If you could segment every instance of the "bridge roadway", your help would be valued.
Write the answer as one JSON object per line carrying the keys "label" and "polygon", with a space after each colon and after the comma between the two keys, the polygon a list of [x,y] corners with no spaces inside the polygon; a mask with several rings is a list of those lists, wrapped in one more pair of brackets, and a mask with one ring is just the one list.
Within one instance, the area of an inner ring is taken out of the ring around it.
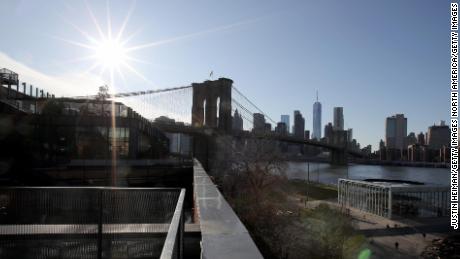
{"label": "bridge roadway", "polygon": [[175,133],[180,133],[192,135],[210,136],[220,134],[231,135],[238,138],[248,138],[261,139],[285,142],[295,144],[301,144],[323,148],[336,152],[345,152],[353,156],[358,157],[363,157],[363,153],[356,151],[347,149],[347,146],[342,146],[331,144],[326,143],[313,140],[307,140],[301,139],[291,136],[284,136],[276,133],[262,134],[257,134],[252,132],[244,131],[232,131],[231,134],[220,133],[214,129],[205,126],[201,127],[194,127],[190,125],[180,124],[162,123],[157,122],[153,123],[155,127],[164,132]]}

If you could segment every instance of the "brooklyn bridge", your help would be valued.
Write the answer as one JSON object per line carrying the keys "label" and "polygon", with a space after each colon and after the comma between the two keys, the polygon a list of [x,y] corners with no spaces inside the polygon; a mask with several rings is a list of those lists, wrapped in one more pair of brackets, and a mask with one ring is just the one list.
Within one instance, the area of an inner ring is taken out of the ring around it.
{"label": "brooklyn bridge", "polygon": [[[116,112],[114,122],[118,128],[128,124],[131,118],[137,118],[144,128],[153,128],[165,133],[180,133],[189,136],[193,139],[193,149],[190,156],[198,158],[204,165],[208,165],[209,155],[213,153],[212,146],[213,139],[219,136],[231,137],[235,143],[243,146],[246,140],[258,139],[280,144],[317,147],[330,152],[330,164],[341,165],[346,164],[349,156],[358,157],[363,157],[361,152],[347,148],[347,141],[346,136],[337,136],[328,140],[321,140],[301,138],[281,132],[273,131],[255,127],[254,114],[258,113],[275,124],[277,123],[257,106],[236,87],[231,79],[223,78],[216,80],[210,80],[185,86],[133,92],[115,93],[106,92],[102,95],[70,96],[57,98],[52,94],[31,86],[27,88],[25,82],[20,85],[17,74],[4,68],[1,76],[3,88],[0,92],[1,102],[14,112],[37,115],[47,100],[68,102],[90,103],[99,101],[106,102],[105,112],[111,111],[110,102],[132,104],[125,117]],[[92,116],[80,116],[79,124],[91,124],[96,127],[108,124],[103,118],[96,119]],[[72,120],[63,115],[53,119],[65,124],[73,124]],[[238,128],[232,115],[236,112],[242,120],[242,125]],[[79,113],[78,109],[66,107],[66,113]]]}
{"label": "brooklyn bridge", "polygon": [[[209,154],[213,153],[211,142],[218,136],[231,137],[234,142],[244,145],[245,140],[256,139],[270,141],[280,144],[317,147],[330,152],[330,164],[341,165],[346,164],[349,156],[358,157],[363,157],[361,152],[347,148],[347,141],[346,136],[336,136],[328,140],[321,140],[301,138],[281,132],[273,131],[255,127],[256,124],[253,119],[255,113],[260,114],[266,119],[276,124],[267,114],[257,106],[236,87],[231,79],[223,78],[216,80],[210,80],[185,86],[133,92],[115,93],[106,92],[102,95],[70,96],[57,98],[52,94],[37,88],[33,89],[31,84],[28,90],[25,82],[20,85],[17,74],[4,68],[1,77],[1,84],[5,86],[0,97],[2,104],[19,113],[26,113],[37,114],[39,109],[48,100],[67,102],[93,102],[97,100],[109,103],[110,101],[132,105],[127,116],[119,116],[115,113],[117,128],[127,124],[130,117],[138,118],[145,128],[153,127],[164,133],[180,133],[189,136],[193,139],[193,149],[191,155],[199,159],[206,166],[208,162]],[[80,123],[90,123],[94,126],[104,126],[106,121],[89,116],[80,119]],[[241,128],[236,127],[232,114],[236,112],[242,120]],[[54,119],[69,124],[71,120],[64,117]],[[67,108],[67,112],[74,110],[78,113],[77,109]],[[112,108],[107,103],[107,112]]]}

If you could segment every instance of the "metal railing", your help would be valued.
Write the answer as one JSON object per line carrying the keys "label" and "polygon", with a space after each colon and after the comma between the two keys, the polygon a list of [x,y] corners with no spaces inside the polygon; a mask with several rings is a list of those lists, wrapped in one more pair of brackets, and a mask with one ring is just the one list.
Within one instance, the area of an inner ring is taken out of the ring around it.
{"label": "metal railing", "polygon": [[183,236],[184,227],[183,220],[183,206],[185,194],[185,189],[172,188],[126,188],[104,187],[8,187],[0,189],[0,258],[182,258]]}
{"label": "metal railing", "polygon": [[0,79],[10,80],[13,81],[17,81],[18,79],[18,74],[8,69],[4,68],[0,69]]}
{"label": "metal railing", "polygon": [[182,258],[183,252],[183,237],[184,229],[183,206],[185,195],[185,189],[182,189],[180,194],[168,232],[166,239],[164,243],[162,252],[160,257],[161,259],[178,258]]}

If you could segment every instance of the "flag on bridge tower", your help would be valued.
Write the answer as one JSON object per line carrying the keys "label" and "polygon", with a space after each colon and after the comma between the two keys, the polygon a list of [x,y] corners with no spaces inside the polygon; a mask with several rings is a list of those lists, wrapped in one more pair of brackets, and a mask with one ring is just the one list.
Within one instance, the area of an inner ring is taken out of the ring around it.
{"label": "flag on bridge tower", "polygon": [[213,71],[211,71],[209,75],[210,79],[212,79],[213,75]]}

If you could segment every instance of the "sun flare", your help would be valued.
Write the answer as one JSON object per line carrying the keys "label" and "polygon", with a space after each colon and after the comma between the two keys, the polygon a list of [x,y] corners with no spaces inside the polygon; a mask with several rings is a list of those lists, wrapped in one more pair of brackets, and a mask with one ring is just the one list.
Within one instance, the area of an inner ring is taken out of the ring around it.
{"label": "sun flare", "polygon": [[92,21],[97,32],[97,35],[91,35],[88,31],[81,28],[70,21],[64,20],[82,35],[86,41],[78,41],[57,37],[56,38],[76,46],[89,50],[89,55],[83,56],[70,60],[70,62],[79,61],[93,61],[83,74],[89,73],[99,69],[99,75],[108,80],[113,89],[115,77],[121,78],[125,83],[125,73],[130,73],[140,78],[151,85],[154,84],[135,68],[134,63],[150,64],[150,62],[134,57],[133,52],[139,51],[143,49],[152,48],[171,43],[225,30],[251,23],[261,19],[256,19],[239,22],[202,31],[195,32],[158,41],[149,42],[137,45],[132,45],[129,43],[139,30],[132,32],[127,31],[127,25],[135,6],[134,1],[126,16],[118,30],[113,30],[109,6],[107,1],[106,15],[107,21],[105,27],[99,22],[89,5],[86,3],[88,14]]}
{"label": "sun flare", "polygon": [[116,69],[127,62],[129,58],[127,55],[127,50],[119,41],[110,39],[99,42],[96,46],[94,50],[95,54],[94,56],[96,61],[104,68],[109,69]]}
{"label": "sun flare", "polygon": [[134,67],[132,63],[149,63],[138,59],[132,56],[132,52],[139,49],[145,48],[145,44],[138,46],[128,46],[128,43],[136,33],[125,35],[125,30],[134,7],[132,6],[117,32],[112,29],[112,23],[110,17],[110,9],[107,5],[107,25],[105,29],[99,22],[88,4],[87,7],[88,13],[92,20],[97,31],[97,35],[92,35],[69,21],[66,21],[79,32],[87,42],[76,41],[57,37],[57,38],[73,45],[87,49],[89,51],[88,55],[77,58],[70,61],[93,61],[84,73],[89,73],[97,69],[100,76],[104,77],[113,88],[115,83],[115,75],[125,81],[125,72],[132,73],[147,82],[152,83]]}

